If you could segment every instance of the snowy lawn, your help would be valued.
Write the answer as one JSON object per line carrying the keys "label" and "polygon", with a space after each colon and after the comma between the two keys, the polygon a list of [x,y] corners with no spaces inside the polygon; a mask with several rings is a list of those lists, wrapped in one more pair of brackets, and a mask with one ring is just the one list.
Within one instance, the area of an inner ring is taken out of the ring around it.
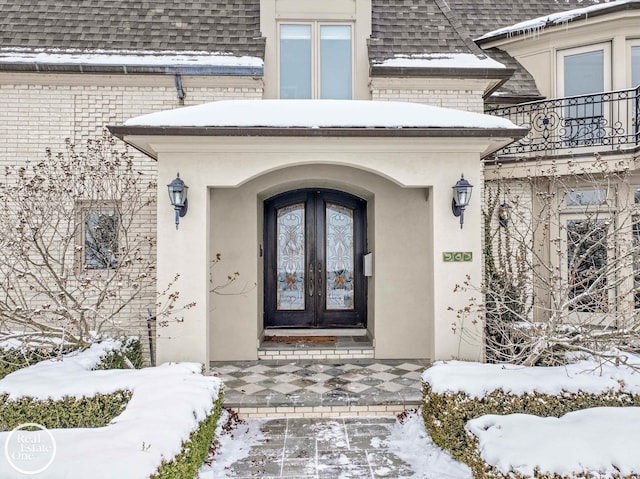
{"label": "snowy lawn", "polygon": [[[105,427],[98,428],[54,429],[50,430],[55,446],[53,461],[39,477],[74,478],[149,478],[164,461],[168,462],[181,452],[183,443],[213,411],[220,394],[221,382],[218,378],[201,376],[201,364],[192,363],[166,364],[159,367],[134,370],[92,370],[109,351],[118,346],[117,342],[106,341],[78,354],[67,356],[61,361],[49,360],[15,372],[0,380],[0,395],[7,394],[11,400],[29,397],[42,401],[62,399],[65,395],[78,398],[130,390],[132,396],[124,411]],[[24,477],[16,469],[30,470],[29,460],[10,455],[20,446],[16,441],[37,443],[50,437],[41,431],[21,431],[19,435],[0,431],[0,445],[5,445],[5,452],[0,451],[0,469],[3,478]]]}

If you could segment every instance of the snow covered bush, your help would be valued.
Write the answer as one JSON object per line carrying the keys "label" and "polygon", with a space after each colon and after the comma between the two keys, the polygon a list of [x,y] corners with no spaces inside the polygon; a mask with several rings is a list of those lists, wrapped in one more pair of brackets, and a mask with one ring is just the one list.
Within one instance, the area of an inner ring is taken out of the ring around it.
{"label": "snow covered bush", "polygon": [[[50,345],[47,337],[41,343],[35,335],[29,340],[2,340],[3,336],[0,336],[0,379],[17,370],[37,363],[41,361],[58,357],[62,354],[68,354],[78,349],[68,346],[64,348],[55,348]],[[101,358],[95,369],[114,369],[141,368],[144,364],[144,357],[140,340],[134,337],[117,339],[117,346],[107,352],[105,356]]]}
{"label": "snow covered bush", "polygon": [[627,479],[640,477],[640,456],[637,451],[640,444],[637,435],[637,424],[640,419],[640,407],[624,408],[592,408],[569,413],[559,418],[542,418],[530,415],[516,414],[503,416],[489,415],[472,420],[466,426],[474,447],[469,462],[476,477],[502,479],[523,479],[527,478],[552,479],[594,478]]}
{"label": "snow covered bush", "polygon": [[[223,398],[221,381],[217,377],[202,376],[200,363],[165,364],[158,367],[140,369],[98,370],[97,366],[119,343],[106,341],[79,353],[73,353],[60,360],[47,360],[17,371],[0,380],[0,395],[5,395],[7,400],[25,403],[79,401],[120,394],[122,399],[128,401],[118,414],[101,427],[63,428],[55,427],[49,430],[56,443],[55,459],[48,465],[43,477],[111,479],[117,477],[132,479],[193,478],[206,457],[220,412]],[[11,464],[6,454],[0,454],[0,470],[7,479],[23,477]],[[0,431],[0,444],[6,444],[11,433]],[[74,410],[80,417],[92,414],[92,404],[87,411]],[[42,431],[28,431],[23,429],[20,435],[36,434]],[[66,421],[72,422],[73,418],[67,416]]]}
{"label": "snow covered bush", "polygon": [[[131,396],[131,391],[119,390],[109,394],[98,394],[88,397],[63,396],[62,398],[44,400],[26,396],[10,399],[8,393],[0,394],[0,431],[8,431],[22,424],[30,422],[40,424],[48,428],[103,427],[124,410]],[[140,342],[137,338],[126,338],[119,340],[107,340],[102,348],[102,354],[93,368],[97,370],[142,367],[143,360]],[[16,359],[14,364],[16,370],[27,366],[25,356],[33,352],[32,360],[42,361],[47,352],[37,348],[15,347],[0,351],[3,359],[12,354]]]}
{"label": "snow covered bush", "polygon": [[29,397],[22,397],[14,399],[10,399],[8,394],[0,394],[0,431],[9,431],[22,424],[29,423],[36,423],[49,428],[77,428],[100,427],[106,426],[114,418],[123,412],[131,397],[131,392],[121,390],[106,394],[98,394],[88,397],[77,398],[72,396],[65,396],[59,399],[44,399]]}
{"label": "snow covered bush", "polygon": [[570,412],[587,408],[606,406],[640,406],[640,374],[631,367],[618,367],[602,365],[594,361],[584,361],[562,367],[532,367],[452,361],[437,363],[423,374],[423,400],[422,413],[426,428],[437,445],[450,451],[456,459],[471,464],[475,449],[475,445],[465,431],[465,425],[472,419],[491,414],[501,415],[523,413],[546,417],[558,417]]}

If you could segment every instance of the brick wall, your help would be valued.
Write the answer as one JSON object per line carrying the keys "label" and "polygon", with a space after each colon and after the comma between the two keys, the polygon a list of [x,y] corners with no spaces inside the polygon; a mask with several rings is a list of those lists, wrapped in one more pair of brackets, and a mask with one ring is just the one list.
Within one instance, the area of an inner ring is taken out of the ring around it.
{"label": "brick wall", "polygon": [[385,89],[376,89],[372,90],[372,99],[383,101],[402,101],[419,103],[423,103],[435,106],[482,113],[484,110],[484,104],[482,96],[483,92],[470,90],[410,89],[395,89],[387,88]]}
{"label": "brick wall", "polygon": [[[88,139],[101,137],[105,125],[121,124],[129,118],[148,113],[223,99],[258,99],[262,97],[262,83],[260,79],[232,77],[183,77],[183,87],[187,95],[183,103],[178,99],[173,76],[82,75],[18,74],[0,74],[0,169],[4,172],[4,166],[19,166],[28,162],[45,158],[45,149],[49,148],[55,152],[64,150],[67,137],[81,149]],[[139,335],[147,349],[147,307],[155,304],[155,284],[135,304],[131,304],[123,314],[127,321],[122,327],[129,334]],[[135,226],[135,233],[156,237],[156,212],[154,203],[142,211]],[[156,182],[156,162],[138,152],[133,152],[137,169]]]}

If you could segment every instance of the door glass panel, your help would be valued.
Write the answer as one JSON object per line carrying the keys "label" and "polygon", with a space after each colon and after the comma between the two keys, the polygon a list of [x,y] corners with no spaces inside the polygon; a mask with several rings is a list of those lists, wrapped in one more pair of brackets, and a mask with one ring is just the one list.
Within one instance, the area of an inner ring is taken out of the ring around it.
{"label": "door glass panel", "polygon": [[299,24],[301,25],[280,25],[280,98],[285,99],[311,99],[311,25]]}
{"label": "door glass panel", "polygon": [[575,301],[569,310],[579,312],[608,312],[608,298],[606,289],[607,283],[607,247],[606,243],[607,231],[607,222],[603,220],[592,220],[591,219],[567,220],[567,265],[569,288],[569,298]]}
{"label": "door glass panel", "polygon": [[305,272],[305,203],[298,203],[277,210],[277,256],[276,260],[277,268],[277,310],[305,310],[305,294],[304,290]]}
{"label": "door glass panel", "polygon": [[320,60],[321,84],[320,86],[322,99],[351,99],[352,95],[351,89],[352,81],[351,74],[352,66],[351,27],[347,25],[322,25],[320,28]]}
{"label": "door glass panel", "polygon": [[326,306],[327,310],[352,310],[354,306],[354,246],[353,242],[354,234],[354,225],[353,210],[336,204],[327,203],[326,208]]}

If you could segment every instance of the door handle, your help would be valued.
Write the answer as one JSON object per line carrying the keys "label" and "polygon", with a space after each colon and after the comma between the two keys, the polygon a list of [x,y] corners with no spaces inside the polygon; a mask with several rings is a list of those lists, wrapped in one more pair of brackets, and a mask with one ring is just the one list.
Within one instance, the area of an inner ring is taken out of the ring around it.
{"label": "door handle", "polygon": [[322,270],[322,264],[319,260],[318,265],[318,296],[321,297],[323,293],[322,292],[322,285],[323,281]]}
{"label": "door handle", "polygon": [[313,263],[309,263],[309,277],[308,282],[309,296],[313,298],[314,290],[314,274]]}

